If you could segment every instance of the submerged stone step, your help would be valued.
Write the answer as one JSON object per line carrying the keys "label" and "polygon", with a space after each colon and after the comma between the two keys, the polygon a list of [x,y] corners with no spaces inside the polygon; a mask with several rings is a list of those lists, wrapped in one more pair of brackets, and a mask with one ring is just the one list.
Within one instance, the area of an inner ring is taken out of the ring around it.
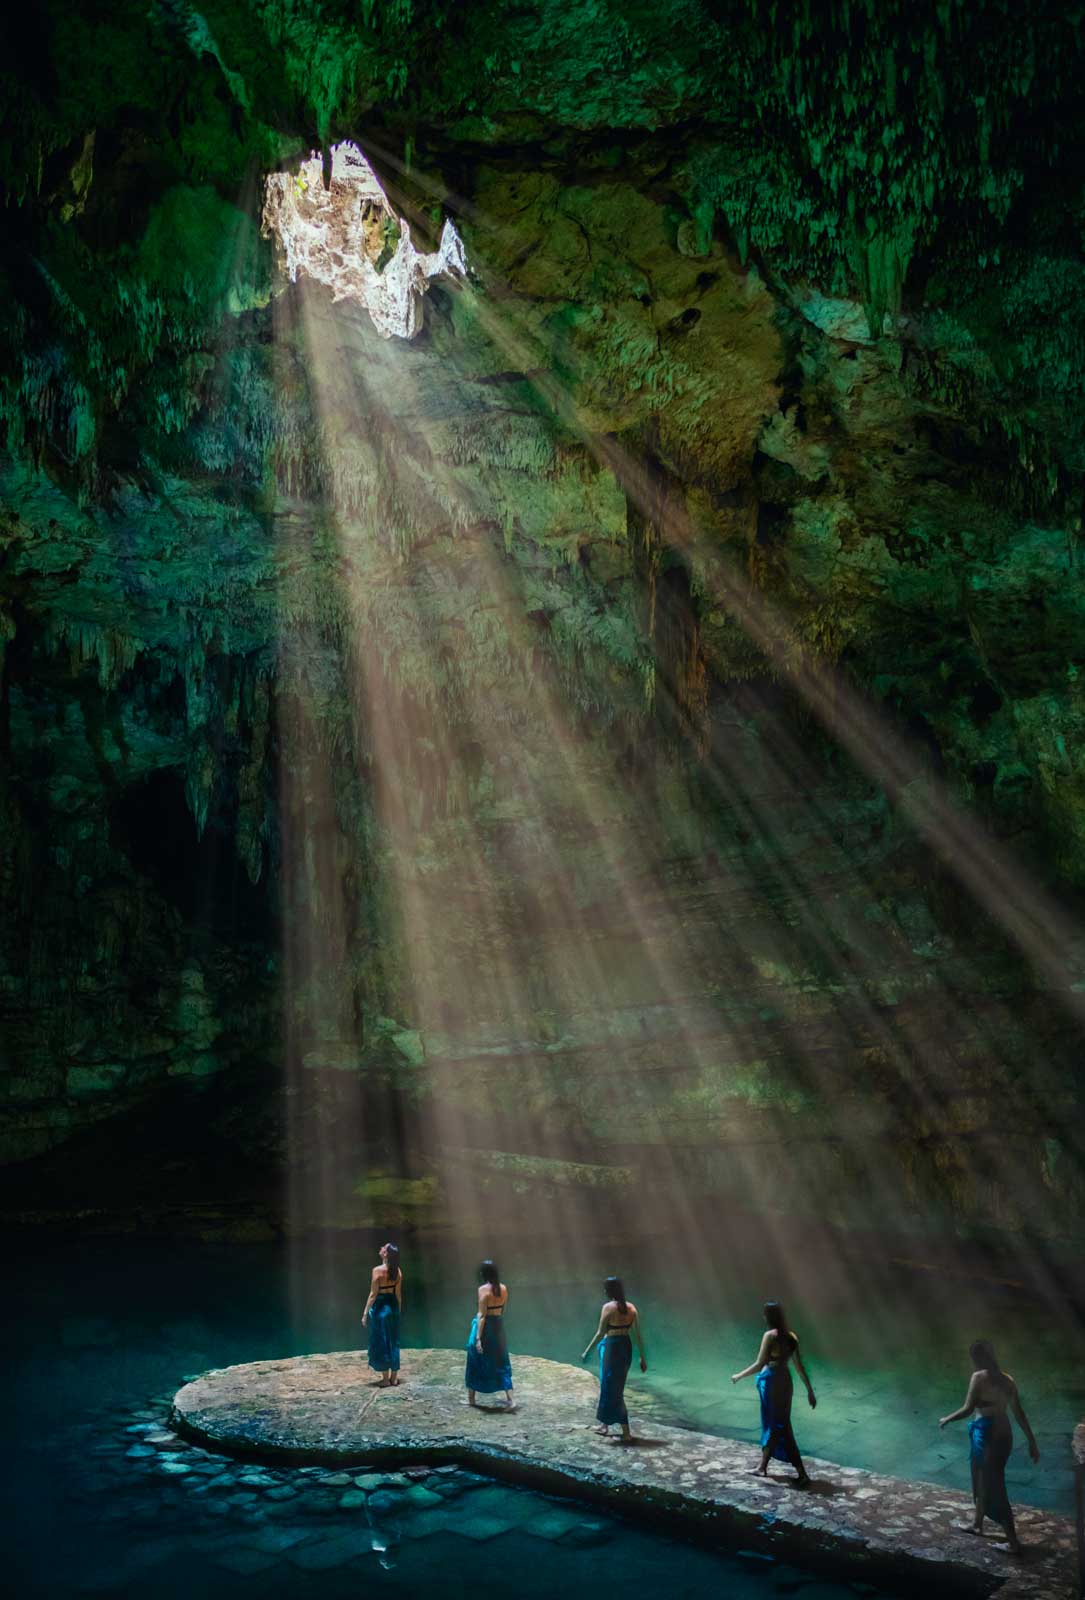
{"label": "submerged stone step", "polygon": [[185,1383],[174,1398],[170,1424],[186,1438],[240,1458],[323,1467],[322,1481],[368,1486],[368,1478],[343,1469],[367,1464],[398,1465],[424,1460],[460,1462],[493,1476],[573,1497],[754,1554],[793,1555],[807,1566],[912,1592],[994,1596],[999,1600],[1062,1600],[1073,1591],[1075,1536],[1071,1521],[1025,1505],[1015,1512],[1024,1556],[1015,1560],[996,1539],[978,1539],[960,1530],[971,1518],[970,1498],[937,1485],[892,1478],[807,1457],[812,1486],[801,1492],[779,1467],[767,1481],[751,1476],[758,1454],[753,1445],[670,1425],[659,1402],[630,1384],[628,1398],[638,1442],[628,1447],[593,1432],[597,1385],[591,1372],[537,1357],[514,1357],[516,1408],[466,1406],[462,1350],[405,1350],[400,1386],[381,1390],[362,1352],[344,1352],[250,1363],[212,1371]]}

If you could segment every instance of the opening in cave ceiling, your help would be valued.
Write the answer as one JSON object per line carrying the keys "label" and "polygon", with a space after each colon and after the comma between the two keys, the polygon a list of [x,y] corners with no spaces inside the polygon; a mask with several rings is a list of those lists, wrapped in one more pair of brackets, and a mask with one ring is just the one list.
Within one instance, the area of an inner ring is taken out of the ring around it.
{"label": "opening in cave ceiling", "polygon": [[406,222],[396,214],[364,154],[354,143],[344,142],[332,147],[329,183],[325,187],[322,154],[317,151],[294,172],[274,173],[267,179],[263,217],[264,233],[278,241],[286,270],[293,283],[301,273],[331,288],[333,300],[353,299],[364,306],[381,336],[413,339],[422,327],[421,301],[432,281],[443,276],[464,277],[467,267],[463,244],[452,222],[446,218],[437,251],[428,253],[416,251]]}

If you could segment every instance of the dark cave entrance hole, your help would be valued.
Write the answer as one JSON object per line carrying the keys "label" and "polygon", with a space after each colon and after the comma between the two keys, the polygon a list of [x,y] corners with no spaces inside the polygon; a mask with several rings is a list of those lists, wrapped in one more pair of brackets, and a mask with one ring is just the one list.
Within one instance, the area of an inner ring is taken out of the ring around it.
{"label": "dark cave entrance hole", "polygon": [[183,773],[173,769],[156,772],[126,788],[113,805],[111,816],[113,843],[127,855],[136,871],[149,878],[161,895],[177,909],[188,928],[230,943],[272,943],[274,934],[275,911],[266,872],[254,886],[236,850],[231,818],[211,813],[201,837],[185,798]]}

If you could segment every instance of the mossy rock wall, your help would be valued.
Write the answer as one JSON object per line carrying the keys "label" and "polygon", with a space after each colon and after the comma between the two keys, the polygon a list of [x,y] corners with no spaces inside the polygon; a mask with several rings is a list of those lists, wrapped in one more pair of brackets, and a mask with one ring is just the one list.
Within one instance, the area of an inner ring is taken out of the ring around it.
{"label": "mossy rock wall", "polygon": [[[855,759],[839,717],[814,715],[796,684],[829,672],[876,711],[919,790],[937,791],[1071,923],[1085,882],[1080,189],[1041,114],[1081,127],[1077,34],[997,8],[839,8],[787,32],[771,5],[499,8],[364,8],[351,25],[332,4],[119,7],[94,39],[59,0],[9,71],[22,121],[5,157],[4,451],[0,466],[0,640],[3,650],[0,990],[3,1155],[47,1187],[70,1141],[133,1126],[180,1093],[274,1190],[284,1162],[301,1174],[292,1223],[447,1219],[492,1190],[516,1207],[629,1184],[817,1211],[832,1222],[1081,1233],[1078,946],[1068,941],[1060,990],[912,825],[909,796]],[[284,286],[258,226],[262,174],[346,133],[362,141],[421,245],[454,212],[472,276],[431,289],[419,339],[389,342],[314,285]],[[782,622],[783,652],[742,626],[745,601]],[[988,92],[956,107],[962,73]],[[332,1148],[334,1182],[306,1181]]]}

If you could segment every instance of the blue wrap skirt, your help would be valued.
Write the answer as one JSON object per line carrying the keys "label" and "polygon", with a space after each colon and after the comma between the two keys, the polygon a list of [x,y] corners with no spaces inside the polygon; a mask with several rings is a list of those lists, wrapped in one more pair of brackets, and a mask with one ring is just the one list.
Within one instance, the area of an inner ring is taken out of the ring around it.
{"label": "blue wrap skirt", "polygon": [[758,1373],[756,1383],[760,1399],[761,1419],[761,1448],[770,1448],[770,1459],[790,1462],[797,1451],[791,1424],[791,1412],[793,1393],[793,1381],[788,1365],[775,1366],[765,1365]]}
{"label": "blue wrap skirt", "polygon": [[978,1504],[982,1498],[984,1514],[1004,1526],[1011,1521],[1011,1510],[1005,1483],[1005,1470],[1013,1445],[1013,1432],[1007,1416],[995,1417],[978,1416],[971,1421],[969,1429],[971,1478],[974,1501]]}
{"label": "blue wrap skirt", "polygon": [[476,1348],[479,1318],[476,1314],[472,1322],[466,1349],[465,1388],[478,1393],[491,1394],[512,1389],[512,1375],[503,1316],[487,1315],[483,1327],[481,1354]]}
{"label": "blue wrap skirt", "polygon": [[400,1310],[395,1293],[378,1293],[369,1313],[368,1365],[374,1370],[381,1372],[389,1371],[398,1372],[400,1365]]}
{"label": "blue wrap skirt", "polygon": [[627,1333],[606,1335],[600,1345],[600,1393],[596,1419],[603,1424],[628,1424],[628,1414],[624,1398],[624,1388],[632,1360],[632,1341]]}

